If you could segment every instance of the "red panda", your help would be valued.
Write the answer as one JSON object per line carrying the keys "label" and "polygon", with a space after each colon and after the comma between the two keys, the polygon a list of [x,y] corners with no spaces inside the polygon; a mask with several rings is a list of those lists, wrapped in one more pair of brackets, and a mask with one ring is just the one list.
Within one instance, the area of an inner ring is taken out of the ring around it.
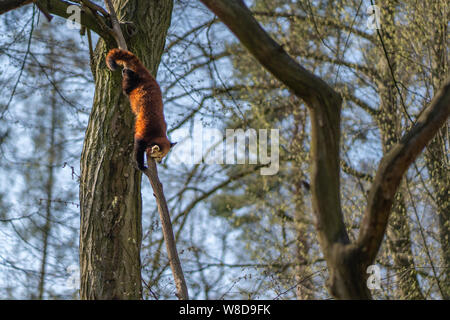
{"label": "red panda", "polygon": [[147,169],[144,164],[144,154],[149,150],[151,156],[160,163],[162,159],[176,143],[171,143],[168,138],[166,132],[167,126],[164,118],[162,96],[161,90],[155,79],[144,66],[140,60],[132,53],[128,51],[120,49],[111,49],[106,57],[106,63],[110,70],[115,71],[119,65],[123,67],[122,76],[123,74],[122,87],[123,91],[129,98],[132,110],[135,115],[135,122],[134,145],[133,157],[138,168],[143,171]]}

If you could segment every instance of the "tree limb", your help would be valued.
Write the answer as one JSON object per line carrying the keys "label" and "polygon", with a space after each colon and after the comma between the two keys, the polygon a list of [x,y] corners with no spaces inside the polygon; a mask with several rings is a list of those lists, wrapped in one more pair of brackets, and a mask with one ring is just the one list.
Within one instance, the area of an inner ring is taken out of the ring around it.
{"label": "tree limb", "polygon": [[[76,4],[61,0],[0,0],[0,15],[11,10],[16,9],[25,5],[35,2],[39,9],[47,16],[53,14],[66,19],[72,15],[67,10],[69,6],[77,6]],[[95,10],[82,10],[79,5],[80,11],[81,25],[85,26],[95,32],[106,41],[110,43],[114,40],[108,30],[103,27],[107,25],[104,17],[100,15],[96,14]]]}
{"label": "tree limb", "polygon": [[430,104],[424,111],[415,124],[404,136],[382,159],[373,182],[370,192],[367,206],[361,226],[357,244],[362,255],[363,263],[367,265],[373,262],[381,244],[386,228],[390,212],[394,197],[403,176],[408,168],[448,118],[450,114],[450,78],[448,78],[443,86],[438,92]]}
{"label": "tree limb", "polygon": [[105,4],[109,12],[110,17],[112,25],[112,30],[110,31],[117,43],[119,48],[125,50],[127,50],[127,45],[125,39],[121,30],[119,22],[116,14],[112,4],[111,0],[105,0]]}
{"label": "tree limb", "polygon": [[161,222],[170,265],[174,277],[178,298],[182,300],[189,300],[188,291],[177,250],[169,212],[162,185],[159,179],[155,160],[151,156],[150,151],[147,155],[148,168],[144,173],[148,178],[151,184],[157,204]]}
{"label": "tree limb", "polygon": [[16,9],[27,4],[29,4],[33,2],[33,0],[0,0],[0,15],[14,9]]}

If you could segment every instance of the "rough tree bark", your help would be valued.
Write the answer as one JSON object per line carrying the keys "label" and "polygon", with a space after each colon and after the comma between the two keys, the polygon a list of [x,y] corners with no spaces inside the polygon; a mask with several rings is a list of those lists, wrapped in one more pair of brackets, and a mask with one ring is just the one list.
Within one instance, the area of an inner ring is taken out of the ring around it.
{"label": "rough tree bark", "polygon": [[[127,97],[122,94],[120,72],[113,73],[106,69],[104,58],[111,46],[101,39],[96,48],[91,67],[94,75],[96,90],[82,154],[80,192],[81,214],[80,239],[81,299],[142,299],[140,260],[141,232],[141,195],[140,191],[141,173],[132,166],[131,158],[133,147],[133,129],[134,117],[131,111]],[[173,4],[171,0],[155,1],[119,0],[113,2],[120,21],[130,21],[134,23],[135,35],[126,39],[129,49],[137,55],[151,72],[155,75],[160,61],[170,20]]]}

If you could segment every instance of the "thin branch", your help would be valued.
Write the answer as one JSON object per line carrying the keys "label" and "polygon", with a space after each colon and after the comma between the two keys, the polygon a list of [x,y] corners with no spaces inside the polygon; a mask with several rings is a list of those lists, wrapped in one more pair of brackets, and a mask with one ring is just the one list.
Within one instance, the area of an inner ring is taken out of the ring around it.
{"label": "thin branch", "polygon": [[47,9],[43,7],[40,3],[35,0],[34,1],[39,10],[43,13],[49,23],[53,18],[53,16],[49,13]]}
{"label": "thin branch", "polygon": [[417,211],[417,207],[414,201],[414,198],[411,192],[408,179],[406,177],[406,189],[408,192],[411,202],[413,209],[414,214],[418,225],[419,233],[422,239],[423,245],[432,270],[434,276],[434,280],[435,280],[441,296],[444,300],[448,300],[448,298],[445,293],[443,289],[439,280],[439,277],[434,264],[430,251],[422,224],[419,215]]}
{"label": "thin branch", "polygon": [[[105,17],[99,15],[94,12],[96,11],[82,10],[80,6],[80,14],[81,22],[80,20],[81,25],[85,26],[95,32],[107,41],[111,41],[111,37],[109,33],[101,27],[101,25],[97,20],[105,21]],[[38,0],[37,2],[42,9],[47,11],[48,13],[56,15],[66,19],[72,15],[67,10],[69,6],[74,6],[74,4],[66,1],[60,0]]]}
{"label": "thin branch", "polygon": [[155,160],[152,158],[150,152],[147,155],[148,169],[143,173],[149,178],[156,200],[161,221],[164,238],[166,245],[170,266],[174,277],[178,298],[182,300],[189,300],[188,291],[176,246],[176,242],[174,236],[169,212],[162,185],[159,179]]}
{"label": "thin branch", "polygon": [[118,19],[112,4],[111,0],[105,0],[105,4],[109,12],[112,25],[112,34],[114,37],[117,43],[119,48],[124,50],[128,50],[126,42],[122,32],[120,26]]}
{"label": "thin branch", "polygon": [[195,27],[184,34],[178,37],[177,38],[177,39],[169,43],[166,47],[164,51],[168,53],[171,49],[173,47],[179,43],[186,40],[186,38],[192,34],[194,34],[202,29],[211,25],[218,21],[219,20],[215,18],[211,20],[196,27]]}
{"label": "thin branch", "polygon": [[31,40],[33,35],[34,29],[35,7],[33,7],[33,14],[31,20],[31,27],[29,36],[27,44],[27,48],[25,54],[18,77],[12,91],[9,99],[2,111],[0,115],[0,119],[2,119],[9,108],[10,105],[13,99],[19,83],[24,70],[27,59],[30,52]]}
{"label": "thin branch", "polygon": [[341,161],[341,166],[344,173],[345,171],[345,173],[353,176],[359,179],[365,180],[366,181],[371,182],[373,181],[373,177],[369,174],[361,172],[351,167],[346,161],[342,160]]}
{"label": "thin branch", "polygon": [[25,5],[29,4],[33,2],[33,0],[0,0],[0,15],[7,12],[11,10],[13,10]]}
{"label": "thin branch", "polygon": [[375,69],[368,66],[361,65],[357,63],[347,61],[341,58],[333,58],[321,53],[316,52],[312,51],[308,52],[302,50],[298,52],[293,52],[294,55],[299,56],[303,58],[311,58],[317,61],[323,62],[327,62],[331,64],[335,64],[339,66],[344,66],[350,69],[353,69],[364,74],[369,77],[376,79],[380,79],[380,77]]}
{"label": "thin branch", "polygon": [[340,94],[341,92],[342,97],[350,101],[351,101],[369,114],[374,117],[378,116],[380,112],[376,109],[369,105],[368,103],[361,99],[357,97],[353,94],[351,93],[347,90],[341,90]]}

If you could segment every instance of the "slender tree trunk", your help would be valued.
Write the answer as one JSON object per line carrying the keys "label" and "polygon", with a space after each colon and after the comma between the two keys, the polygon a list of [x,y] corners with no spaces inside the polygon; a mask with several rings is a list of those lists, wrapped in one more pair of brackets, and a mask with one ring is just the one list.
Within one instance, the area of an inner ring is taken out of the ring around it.
{"label": "slender tree trunk", "polygon": [[[443,272],[443,278],[441,281],[443,299],[450,299],[450,201],[449,197],[450,191],[450,177],[448,173],[449,164],[448,141],[449,123],[447,122],[434,139],[430,143],[428,147],[428,152],[425,153],[425,159],[430,178],[431,184],[435,193],[435,202],[439,228],[439,237],[441,248],[441,269]],[[446,77],[449,73],[448,47],[447,43],[448,33],[448,4],[441,3],[438,1],[432,1],[434,21],[442,21],[434,31],[432,57],[432,79],[433,91],[437,92],[443,84]]]}
{"label": "slender tree trunk", "polygon": [[308,194],[305,194],[305,176],[302,171],[304,163],[307,159],[302,159],[301,155],[307,140],[305,131],[306,123],[306,115],[298,111],[294,111],[295,127],[293,134],[292,153],[298,155],[293,162],[293,180],[295,193],[293,199],[295,204],[294,223],[294,228],[296,235],[295,270],[296,294],[297,300],[305,300],[314,299],[314,291],[313,282],[309,275],[311,270],[309,258],[310,241],[308,238],[307,222],[308,214],[307,207],[305,204],[305,198]]}
{"label": "slender tree trunk", "polygon": [[394,266],[394,273],[396,277],[396,282],[398,287],[395,295],[397,299],[405,299],[409,300],[416,299],[424,299],[417,276],[417,271],[415,267],[411,245],[410,230],[407,211],[405,205],[404,199],[401,192],[404,187],[403,185],[396,196],[389,222],[387,230],[387,246],[389,254],[392,257]]}
{"label": "slender tree trunk", "polygon": [[[105,56],[110,47],[101,39],[97,45],[91,64],[96,86],[93,106],[86,134],[81,161],[80,201],[81,205],[80,250],[81,282],[80,293],[82,299],[142,299],[140,252],[142,232],[141,217],[141,173],[133,167],[131,159],[133,147],[133,128],[134,120],[127,97],[122,94],[120,72],[110,72],[105,65]],[[135,53],[155,76],[163,50],[173,4],[171,0],[152,1],[118,0],[113,3],[120,21],[130,21],[134,24],[135,34],[127,40],[129,50]]]}
{"label": "slender tree trunk", "polygon": [[46,271],[48,251],[49,242],[49,238],[51,227],[52,212],[51,201],[53,198],[54,174],[55,156],[56,147],[55,142],[57,119],[57,114],[55,109],[57,108],[55,96],[56,92],[52,89],[52,96],[50,97],[51,117],[50,138],[48,152],[48,160],[47,164],[48,168],[47,175],[47,180],[45,184],[46,204],[46,208],[45,223],[43,227],[42,253],[41,264],[38,288],[38,299],[41,300],[44,298],[45,289]]}
{"label": "slender tree trunk", "polygon": [[296,253],[295,280],[297,284],[296,291],[297,300],[305,300],[314,299],[314,291],[312,279],[309,278],[310,274],[309,259],[309,242],[307,236],[307,224],[305,223],[306,213],[303,197],[302,186],[299,185],[297,190],[296,209],[294,221],[295,225],[296,239]]}
{"label": "slender tree trunk", "polygon": [[[427,166],[430,176],[432,186],[435,193],[435,199],[436,213],[438,218],[439,234],[439,240],[441,247],[441,259],[440,268],[443,272],[443,276],[441,281],[443,292],[443,299],[450,299],[450,202],[449,198],[450,190],[450,178],[448,172],[448,168],[449,164],[448,159],[448,155],[444,154],[443,150],[445,150],[445,134],[444,130],[440,130],[437,137],[433,139],[428,148],[429,152],[425,157]],[[448,126],[443,128],[448,131]]]}

